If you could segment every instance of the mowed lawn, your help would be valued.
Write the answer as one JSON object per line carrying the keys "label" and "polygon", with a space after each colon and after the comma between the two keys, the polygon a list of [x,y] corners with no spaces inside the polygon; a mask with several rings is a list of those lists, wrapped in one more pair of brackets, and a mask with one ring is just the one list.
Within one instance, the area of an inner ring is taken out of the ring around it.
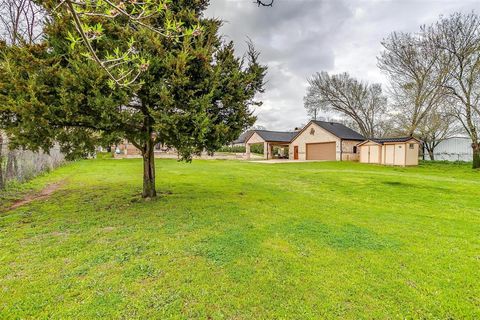
{"label": "mowed lawn", "polygon": [[480,319],[480,172],[471,170],[468,165],[424,164],[417,168],[394,168],[354,163],[304,163],[271,165],[233,161],[194,161],[191,165],[171,160],[157,160],[157,186],[161,196],[155,201],[140,200],[142,165],[141,160],[90,160],[70,164],[23,186],[37,190],[51,182],[64,181],[62,187],[49,198],[0,214],[0,319],[27,318],[202,319]]}

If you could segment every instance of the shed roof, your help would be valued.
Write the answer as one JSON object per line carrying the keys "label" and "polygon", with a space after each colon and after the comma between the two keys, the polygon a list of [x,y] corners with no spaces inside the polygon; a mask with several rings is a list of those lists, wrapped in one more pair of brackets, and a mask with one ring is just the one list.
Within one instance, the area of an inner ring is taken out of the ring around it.
{"label": "shed roof", "polygon": [[419,144],[420,142],[421,141],[413,137],[401,137],[397,138],[373,138],[365,141],[359,144],[359,146],[364,144],[370,141],[377,143],[382,145],[386,143],[402,143],[407,142],[411,140],[416,140]]}
{"label": "shed roof", "polygon": [[343,124],[334,122],[329,122],[312,120],[312,122],[341,139],[347,140],[351,140],[362,141],[367,139],[362,135],[354,130],[348,127]]}
{"label": "shed roof", "polygon": [[376,142],[381,144],[388,143],[402,142],[406,142],[413,139],[419,141],[415,138],[411,137],[401,137],[397,138],[376,138],[370,139]]}

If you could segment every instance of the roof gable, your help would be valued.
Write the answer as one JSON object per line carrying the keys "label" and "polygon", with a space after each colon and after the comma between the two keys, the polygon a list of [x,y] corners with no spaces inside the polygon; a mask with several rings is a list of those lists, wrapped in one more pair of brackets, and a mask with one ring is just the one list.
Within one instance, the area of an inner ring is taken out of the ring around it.
{"label": "roof gable", "polygon": [[292,142],[306,130],[312,123],[315,124],[324,130],[343,140],[363,141],[367,139],[364,136],[352,129],[340,123],[311,120],[303,129],[296,133],[294,137],[292,138]]}
{"label": "roof gable", "polygon": [[235,144],[245,143],[250,137],[254,132],[253,130],[248,130],[243,133],[235,140],[232,142]]}

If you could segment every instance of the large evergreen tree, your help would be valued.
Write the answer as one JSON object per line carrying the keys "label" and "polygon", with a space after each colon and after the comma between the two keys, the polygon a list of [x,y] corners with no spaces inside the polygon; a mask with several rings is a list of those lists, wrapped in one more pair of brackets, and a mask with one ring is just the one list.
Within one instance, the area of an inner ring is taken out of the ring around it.
{"label": "large evergreen tree", "polygon": [[2,57],[0,72],[0,128],[4,128],[15,145],[35,150],[40,149],[48,150],[54,142],[59,142],[65,152],[72,156],[83,155],[92,151],[94,146],[102,141],[128,140],[141,150],[144,164],[143,197],[156,197],[155,183],[154,144],[163,143],[176,148],[183,160],[191,161],[192,155],[205,150],[211,152],[238,136],[241,131],[254,122],[250,106],[261,104],[254,100],[256,93],[263,91],[263,81],[266,68],[258,63],[258,54],[251,45],[245,58],[236,58],[233,43],[224,43],[219,35],[220,20],[203,18],[202,12],[209,3],[205,0],[157,1],[166,11],[161,15],[152,14],[147,25],[164,30],[172,29],[171,20],[179,34],[161,34],[152,29],[126,23],[121,15],[115,18],[93,15],[82,18],[90,37],[98,37],[91,42],[94,50],[113,61],[118,60],[121,68],[133,61],[142,61],[140,74],[133,85],[123,86],[114,83],[105,70],[86,52],[81,49],[82,43],[75,34],[78,30],[68,10],[57,7],[49,0],[41,2],[51,17],[45,29],[45,41],[35,45],[17,46],[1,45]]}

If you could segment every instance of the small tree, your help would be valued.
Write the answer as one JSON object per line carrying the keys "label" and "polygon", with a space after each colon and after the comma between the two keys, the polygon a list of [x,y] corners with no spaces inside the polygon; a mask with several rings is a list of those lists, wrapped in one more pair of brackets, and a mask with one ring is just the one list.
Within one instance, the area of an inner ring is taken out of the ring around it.
{"label": "small tree", "polygon": [[430,160],[435,160],[435,148],[443,141],[455,135],[460,131],[457,124],[456,118],[447,110],[442,110],[438,108],[429,112],[428,114],[418,126],[417,131],[418,137],[423,141],[425,149],[428,153]]}
{"label": "small tree", "polygon": [[[0,127],[5,128],[15,146],[47,150],[57,141],[68,156],[85,155],[106,139],[127,139],[142,152],[144,169],[142,197],[156,197],[155,181],[154,144],[161,143],[175,147],[183,160],[191,161],[193,155],[204,151],[212,152],[237,137],[242,130],[252,125],[255,119],[249,107],[261,104],[254,99],[256,93],[263,91],[263,80],[266,68],[258,63],[258,54],[250,44],[246,58],[235,57],[233,43],[224,43],[218,34],[221,21],[203,18],[202,12],[209,1],[166,1],[168,10],[144,19],[142,23],[155,29],[125,24],[123,15],[84,15],[88,33],[91,49],[111,62],[118,58],[115,82],[98,60],[92,59],[92,50],[77,49],[82,42],[74,36],[77,25],[71,18],[71,10],[65,7],[57,7],[45,0],[44,5],[53,18],[45,30],[45,43],[23,47],[3,46],[0,80],[3,89],[0,93]],[[138,62],[137,55],[146,58],[140,72],[129,85],[122,85],[122,76],[131,74],[128,64],[132,61]],[[172,20],[180,30],[180,36],[158,34],[160,29],[170,30]],[[122,52],[130,52],[123,59]],[[120,70],[125,62],[125,71]]]}
{"label": "small tree", "polygon": [[382,93],[381,85],[377,84],[370,84],[359,81],[351,77],[346,73],[331,76],[326,72],[320,72],[309,79],[309,86],[304,101],[305,107],[310,114],[314,113],[319,110],[336,113],[348,118],[354,122],[362,134],[366,137],[374,137],[378,132],[380,122],[386,111],[387,101],[385,97]]}

